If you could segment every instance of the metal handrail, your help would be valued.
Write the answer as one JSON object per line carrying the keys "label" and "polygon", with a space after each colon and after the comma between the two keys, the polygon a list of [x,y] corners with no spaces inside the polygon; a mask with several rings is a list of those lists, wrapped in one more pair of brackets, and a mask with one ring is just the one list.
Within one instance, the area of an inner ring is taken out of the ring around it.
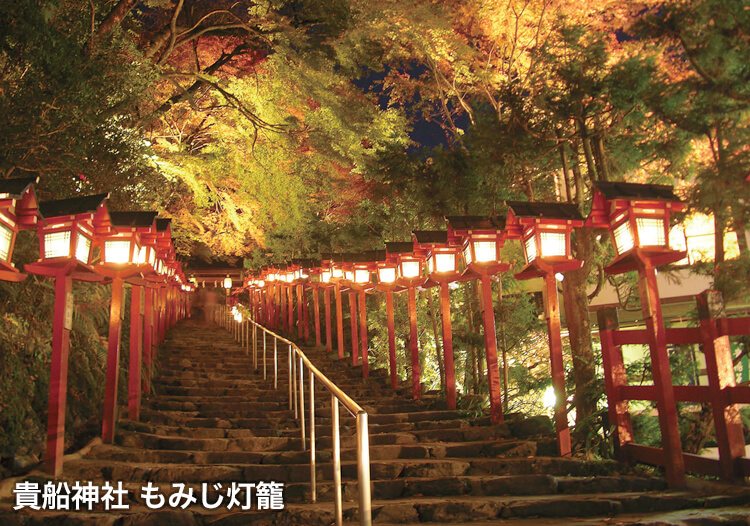
{"label": "metal handrail", "polygon": [[[331,408],[335,521],[336,526],[341,526],[343,522],[343,505],[341,481],[341,456],[339,403],[356,419],[359,508],[360,526],[372,526],[368,413],[313,365],[311,361],[295,343],[266,328],[248,316],[252,312],[244,311],[241,323],[234,322],[230,307],[226,305],[219,305],[219,323],[232,333],[248,353],[252,339],[253,362],[254,368],[258,370],[258,328],[263,332],[263,352],[262,357],[263,379],[267,379],[267,335],[272,336],[274,343],[273,365],[274,389],[278,389],[278,343],[288,344],[289,386],[289,409],[294,410],[295,418],[300,421],[300,427],[303,452],[307,449],[306,438],[304,384],[304,367],[307,366],[309,381],[309,424],[311,495],[313,503],[317,501],[316,480],[315,407],[315,387],[314,382],[316,378],[331,394]],[[252,324],[252,338],[250,338],[250,328]]]}

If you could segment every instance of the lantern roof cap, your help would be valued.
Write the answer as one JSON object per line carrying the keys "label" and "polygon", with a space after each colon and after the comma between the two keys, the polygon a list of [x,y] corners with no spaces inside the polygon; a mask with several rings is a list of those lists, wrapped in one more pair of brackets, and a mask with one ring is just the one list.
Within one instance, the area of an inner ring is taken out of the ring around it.
{"label": "lantern roof cap", "polygon": [[154,220],[157,218],[158,212],[146,211],[110,211],[110,216],[112,223],[115,227],[150,227],[154,224]]}
{"label": "lantern roof cap", "polygon": [[414,230],[412,232],[417,243],[427,245],[440,244],[444,245],[448,243],[448,231],[428,230]]}
{"label": "lantern roof cap", "polygon": [[6,179],[0,179],[0,194],[8,194],[9,197],[18,199],[22,197],[24,193],[28,190],[31,185],[39,182],[39,176],[27,176],[25,177]]}
{"label": "lantern roof cap", "polygon": [[[576,205],[568,203],[562,203],[552,202],[548,203],[540,202],[530,202],[506,201],[506,205],[510,208],[511,213],[516,217],[520,217],[541,218],[582,222],[584,219],[580,211]],[[509,220],[512,219],[509,213]]]}
{"label": "lantern roof cap", "polygon": [[171,227],[171,218],[158,218],[158,217],[155,219],[156,223],[156,228],[158,232],[164,232],[170,229]]}
{"label": "lantern roof cap", "polygon": [[95,213],[104,202],[109,197],[108,193],[102,194],[51,201],[46,201],[39,203],[39,213],[44,218],[48,218],[73,215]]}
{"label": "lantern roof cap", "polygon": [[593,183],[594,188],[607,200],[623,199],[638,200],[681,201],[681,199],[674,193],[673,186],[669,185],[649,184],[618,182],[606,182],[598,181]]}
{"label": "lantern roof cap", "polygon": [[362,257],[362,262],[372,262],[385,261],[387,257],[386,250],[369,250],[361,253]]}
{"label": "lantern roof cap", "polygon": [[413,242],[386,242],[386,254],[412,254],[414,251],[414,246]]}
{"label": "lantern roof cap", "polygon": [[452,230],[456,231],[475,230],[501,230],[505,228],[505,217],[498,215],[493,216],[446,216],[445,218]]}

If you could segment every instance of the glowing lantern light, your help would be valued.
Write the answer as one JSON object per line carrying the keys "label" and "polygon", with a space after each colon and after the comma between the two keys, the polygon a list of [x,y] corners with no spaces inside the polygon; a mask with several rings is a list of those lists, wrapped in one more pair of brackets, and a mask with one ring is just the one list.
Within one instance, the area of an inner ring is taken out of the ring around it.
{"label": "glowing lantern light", "polygon": [[548,203],[508,201],[509,210],[503,239],[521,239],[523,246],[527,265],[520,273],[516,274],[516,279],[527,279],[548,274],[552,275],[579,268],[583,263],[572,258],[570,239],[573,228],[583,227],[584,219],[575,205],[566,203]]}
{"label": "glowing lantern light", "polygon": [[36,228],[38,219],[37,203],[33,185],[39,181],[37,176],[7,179],[0,180],[0,280],[17,282],[25,279],[26,275],[19,272],[11,262],[16,235],[19,230],[27,228]]}
{"label": "glowing lantern light", "polygon": [[228,290],[232,288],[232,278],[228,276],[224,278],[223,283],[223,287]]}
{"label": "glowing lantern light", "polygon": [[646,258],[655,266],[678,261],[684,257],[684,252],[671,249],[669,243],[669,213],[684,210],[684,205],[674,193],[672,186],[614,182],[594,182],[595,191],[592,206],[592,210],[587,221],[587,226],[608,228],[618,256],[613,263],[605,269],[609,273],[617,273],[636,269],[635,259]]}

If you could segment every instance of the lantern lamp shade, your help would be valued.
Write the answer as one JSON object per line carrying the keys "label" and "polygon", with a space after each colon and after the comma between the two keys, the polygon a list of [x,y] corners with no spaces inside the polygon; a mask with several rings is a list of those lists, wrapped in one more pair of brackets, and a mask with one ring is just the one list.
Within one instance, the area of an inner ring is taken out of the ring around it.
{"label": "lantern lamp shade", "polygon": [[401,278],[408,279],[412,279],[420,277],[421,273],[421,265],[419,259],[401,259],[399,266],[399,273]]}
{"label": "lantern lamp shade", "polygon": [[330,269],[321,269],[320,274],[320,281],[323,283],[329,283],[332,276],[332,273]]}
{"label": "lantern lamp shade", "polygon": [[596,182],[591,212],[586,222],[586,226],[608,228],[617,254],[617,259],[604,270],[611,274],[629,271],[637,269],[636,260],[646,258],[655,266],[675,262],[684,258],[685,252],[671,249],[669,237],[669,216],[671,212],[684,210],[684,203],[675,195],[672,186],[614,182]]}
{"label": "lantern lamp shade", "polygon": [[427,255],[427,268],[431,274],[445,274],[458,272],[458,255],[460,252],[460,247],[448,242],[448,231],[412,231],[415,247],[422,253]]}
{"label": "lantern lamp shade", "polygon": [[354,282],[358,284],[370,283],[370,271],[366,269],[355,269],[354,274]]}
{"label": "lantern lamp shade", "polygon": [[391,266],[378,266],[377,270],[378,280],[379,283],[389,284],[395,282],[397,278],[397,269],[395,265]]}
{"label": "lantern lamp shade", "polygon": [[[16,235],[19,230],[27,228],[37,228],[38,215],[38,208],[34,188],[34,184],[39,181],[36,175],[17,178],[0,179],[0,274],[7,272],[18,273],[11,261]],[[16,281],[11,278],[6,278],[11,281]],[[5,280],[6,276],[0,278]]]}
{"label": "lantern lamp shade", "polygon": [[521,239],[527,263],[532,263],[538,258],[556,264],[561,263],[561,260],[572,261],[570,246],[570,236],[573,228],[583,226],[584,219],[576,206],[568,203],[519,202],[513,201],[506,201],[509,208],[504,235],[505,239]]}
{"label": "lantern lamp shade", "polygon": [[228,276],[224,278],[223,283],[223,287],[226,289],[231,289],[232,287],[232,281],[231,277]]}
{"label": "lantern lamp shade", "polygon": [[464,261],[467,266],[472,263],[483,264],[489,264],[499,261],[499,239],[495,236],[484,236],[472,235],[466,239],[463,250]]}
{"label": "lantern lamp shade", "polygon": [[14,236],[14,231],[3,222],[0,222],[0,259],[4,261],[9,262],[10,260],[12,244]]}
{"label": "lantern lamp shade", "polygon": [[74,258],[85,264],[90,263],[94,234],[107,235],[111,234],[113,230],[109,215],[104,203],[109,194],[91,196],[39,203],[39,212],[44,220],[44,224],[40,229],[40,252],[43,260],[52,260],[60,258]]}
{"label": "lantern lamp shade", "polygon": [[105,263],[124,264],[130,263],[133,259],[131,252],[132,241],[129,239],[118,239],[114,240],[105,240],[103,258]]}
{"label": "lantern lamp shade", "polygon": [[588,226],[605,227],[609,229],[618,255],[624,254],[637,246],[648,249],[669,250],[669,212],[683,210],[684,205],[674,193],[671,186],[645,184],[610,182],[596,182],[594,186],[595,190],[591,213],[587,221]]}
{"label": "lantern lamp shade", "polygon": [[439,252],[433,251],[430,256],[428,262],[431,273],[443,273],[454,272],[458,271],[456,254],[452,252]]}
{"label": "lantern lamp shade", "polygon": [[462,241],[462,251],[466,265],[477,264],[481,266],[489,266],[498,262],[500,258],[499,252],[503,241],[501,235],[506,223],[503,216],[449,216],[445,218],[448,223],[448,238],[454,242]]}

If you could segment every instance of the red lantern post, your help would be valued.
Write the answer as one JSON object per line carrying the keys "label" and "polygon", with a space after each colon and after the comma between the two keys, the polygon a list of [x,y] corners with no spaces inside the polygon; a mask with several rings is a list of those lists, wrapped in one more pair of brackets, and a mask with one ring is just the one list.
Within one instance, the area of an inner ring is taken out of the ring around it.
{"label": "red lantern post", "polygon": [[446,402],[449,409],[456,409],[456,387],[450,305],[449,284],[459,278],[460,274],[458,266],[460,246],[448,244],[448,231],[413,231],[415,250],[420,251],[427,259],[427,266],[430,278],[423,286],[428,287],[435,285],[440,285],[440,295],[442,330],[446,387]]}
{"label": "red lantern post", "polygon": [[112,299],[110,309],[110,321],[104,415],[102,436],[105,443],[111,442],[114,436],[114,428],[117,398],[117,386],[119,375],[119,350],[123,285],[124,280],[131,284],[130,350],[128,417],[134,420],[138,420],[142,387],[141,375],[143,316],[142,305],[143,287],[146,283],[144,275],[151,271],[148,254],[150,250],[148,236],[155,232],[156,212],[110,212],[111,222],[118,231],[96,241],[102,249],[100,262],[95,268],[99,274],[112,279]]}
{"label": "red lantern post", "polygon": [[395,345],[395,333],[394,304],[393,297],[394,291],[403,290],[401,286],[396,283],[398,262],[389,261],[385,251],[378,251],[376,259],[376,268],[378,283],[375,288],[379,291],[386,293],[386,306],[389,352],[389,369],[391,385],[393,389],[398,389],[397,361]]}
{"label": "red lantern post", "polygon": [[671,487],[683,487],[686,483],[684,462],[678,426],[678,420],[664,325],[656,277],[656,266],[682,260],[686,252],[671,249],[669,243],[669,216],[671,212],[683,210],[685,206],[674,193],[671,186],[612,182],[594,182],[595,190],[591,212],[586,222],[587,226],[609,228],[618,257],[604,271],[613,274],[637,270],[639,277],[639,288],[643,318],[646,325],[663,448],[666,455],[666,475]]}
{"label": "red lantern post", "polygon": [[101,281],[102,277],[96,274],[90,264],[92,253],[92,241],[95,234],[108,234],[112,228],[105,202],[109,194],[91,196],[39,203],[39,213],[43,221],[39,226],[40,260],[24,267],[26,272],[55,278],[55,298],[47,437],[46,469],[48,473],[56,477],[61,475],[64,446],[65,411],[66,406],[69,335],[72,325],[73,303],[72,280]]}
{"label": "red lantern post", "polygon": [[505,234],[505,239],[520,239],[523,243],[527,266],[519,273],[515,275],[517,279],[543,278],[545,285],[543,292],[549,342],[552,383],[555,394],[555,423],[559,455],[566,456],[571,454],[571,444],[567,416],[567,398],[565,390],[565,373],[563,360],[557,280],[564,272],[580,268],[584,262],[572,259],[570,239],[572,229],[583,226],[583,218],[575,205],[562,203],[507,202],[509,210]]}
{"label": "red lantern post", "polygon": [[410,339],[412,386],[412,395],[415,400],[421,399],[421,374],[419,356],[419,347],[417,325],[416,298],[416,288],[423,285],[426,280],[422,275],[423,257],[414,253],[414,244],[410,242],[386,242],[386,257],[397,262],[398,276],[397,282],[407,290],[410,333]]}
{"label": "red lantern post", "polygon": [[348,288],[348,295],[350,315],[351,348],[352,366],[356,367],[360,365],[360,358],[357,315],[357,291],[351,286],[355,283],[354,261],[357,255],[350,253],[342,255],[344,276],[342,283]]}
{"label": "red lantern post", "polygon": [[20,282],[25,279],[26,275],[19,272],[11,262],[17,233],[20,229],[37,228],[38,215],[37,202],[33,185],[38,182],[37,176],[0,180],[0,281]]}
{"label": "red lantern post", "polygon": [[332,262],[329,256],[324,255],[321,262],[320,273],[320,286],[323,290],[324,297],[325,315],[326,345],[326,350],[329,354],[333,352],[332,335],[331,308],[330,290],[335,285],[331,282],[332,274]]}
{"label": "red lantern post", "polygon": [[498,364],[496,331],[491,286],[491,280],[493,276],[508,269],[510,265],[500,262],[500,249],[502,245],[502,232],[506,221],[501,217],[455,216],[447,218],[449,243],[462,245],[466,267],[463,278],[479,278],[482,286],[483,324],[487,364],[491,417],[492,423],[502,423],[503,417],[501,386]]}
{"label": "red lantern post", "polygon": [[344,343],[343,320],[342,289],[342,282],[344,278],[343,261],[334,262],[332,258],[331,263],[331,280],[334,284],[334,289],[336,305],[337,327],[337,347],[339,359],[343,359],[345,351]]}

